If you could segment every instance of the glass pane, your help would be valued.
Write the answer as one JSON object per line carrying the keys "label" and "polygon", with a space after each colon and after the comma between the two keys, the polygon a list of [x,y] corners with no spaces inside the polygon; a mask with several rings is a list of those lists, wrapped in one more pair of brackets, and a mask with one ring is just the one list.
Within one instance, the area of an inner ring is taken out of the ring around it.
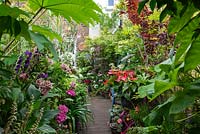
{"label": "glass pane", "polygon": [[108,6],[114,6],[114,0],[108,0]]}

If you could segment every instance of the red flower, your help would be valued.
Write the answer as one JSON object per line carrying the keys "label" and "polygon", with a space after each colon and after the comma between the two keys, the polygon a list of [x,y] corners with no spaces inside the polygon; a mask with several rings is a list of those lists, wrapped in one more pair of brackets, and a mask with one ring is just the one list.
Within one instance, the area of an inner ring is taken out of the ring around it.
{"label": "red flower", "polygon": [[107,85],[109,81],[110,80],[106,80],[102,83],[105,85]]}

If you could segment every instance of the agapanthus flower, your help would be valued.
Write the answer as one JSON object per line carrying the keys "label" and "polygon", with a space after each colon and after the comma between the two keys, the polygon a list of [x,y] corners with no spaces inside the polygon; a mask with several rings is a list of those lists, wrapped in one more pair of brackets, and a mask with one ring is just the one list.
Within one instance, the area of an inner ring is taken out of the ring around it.
{"label": "agapanthus flower", "polygon": [[67,94],[73,97],[76,96],[76,92],[72,89],[70,89],[66,91]]}

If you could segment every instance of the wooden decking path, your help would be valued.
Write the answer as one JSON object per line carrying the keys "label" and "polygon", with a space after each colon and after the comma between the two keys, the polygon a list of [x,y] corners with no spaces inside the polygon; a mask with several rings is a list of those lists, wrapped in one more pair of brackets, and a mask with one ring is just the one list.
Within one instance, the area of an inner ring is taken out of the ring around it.
{"label": "wooden decking path", "polygon": [[109,119],[109,110],[111,107],[111,101],[108,99],[103,98],[103,97],[98,96],[96,97],[91,97],[90,100],[91,106],[90,104],[89,109],[91,109],[94,115],[94,122],[90,122],[86,128],[79,133],[81,134],[111,134],[111,131],[107,123],[108,123]]}

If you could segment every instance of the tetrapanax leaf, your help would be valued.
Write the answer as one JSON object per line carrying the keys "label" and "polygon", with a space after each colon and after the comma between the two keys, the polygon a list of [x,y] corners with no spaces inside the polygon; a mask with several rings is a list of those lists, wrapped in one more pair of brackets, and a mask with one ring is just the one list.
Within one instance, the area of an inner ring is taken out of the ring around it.
{"label": "tetrapanax leaf", "polygon": [[91,0],[53,0],[29,0],[29,4],[36,10],[37,10],[40,8],[44,8],[50,10],[55,13],[55,14],[64,16],[65,18],[69,20],[69,21],[74,20],[79,23],[83,23],[87,25],[89,24],[87,23],[92,23],[95,21],[99,21],[100,19],[98,14],[101,13],[102,13],[100,8]]}
{"label": "tetrapanax leaf", "polygon": [[31,38],[36,44],[37,45],[39,50],[43,50],[44,48],[48,48],[50,50],[53,55],[55,60],[59,59],[58,58],[58,56],[55,49],[53,44],[51,43],[53,42],[51,42],[43,35],[39,33],[36,33],[32,31],[29,31]]}

